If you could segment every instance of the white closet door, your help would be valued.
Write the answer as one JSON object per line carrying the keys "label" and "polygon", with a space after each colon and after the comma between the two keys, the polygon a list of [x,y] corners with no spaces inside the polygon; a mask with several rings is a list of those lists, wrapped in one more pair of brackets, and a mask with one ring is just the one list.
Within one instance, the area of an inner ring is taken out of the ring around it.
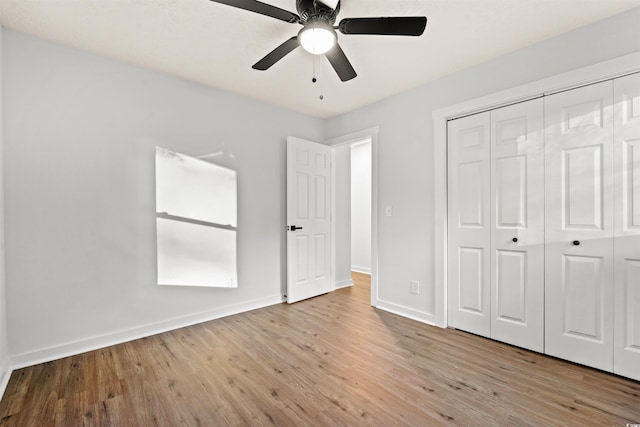
{"label": "white closet door", "polygon": [[613,314],[612,309],[613,287],[613,145],[612,82],[608,81],[549,96],[545,100],[546,152],[546,196],[545,345],[545,353],[601,369],[611,371],[613,366]]}
{"label": "white closet door", "polygon": [[490,140],[489,136],[490,124],[490,116],[488,112],[466,117],[449,122],[449,276],[449,324],[453,327],[488,337],[490,333],[490,203]]}
{"label": "white closet door", "polygon": [[492,208],[491,255],[491,338],[540,352],[544,351],[544,153],[543,102],[541,98],[491,111],[491,204]]}
{"label": "white closet door", "polygon": [[615,229],[614,252],[615,261],[614,282],[614,362],[613,371],[618,374],[640,380],[640,74],[635,74],[614,80],[614,125],[615,203]]}

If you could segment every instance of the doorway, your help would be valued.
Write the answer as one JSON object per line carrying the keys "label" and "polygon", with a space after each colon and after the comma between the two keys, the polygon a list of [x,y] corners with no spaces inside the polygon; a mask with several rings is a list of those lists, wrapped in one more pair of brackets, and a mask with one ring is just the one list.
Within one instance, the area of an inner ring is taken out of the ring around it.
{"label": "doorway", "polygon": [[351,271],[371,275],[371,139],[367,139],[350,144],[350,188],[351,198],[350,202],[351,210],[350,214],[351,252]]}
{"label": "doorway", "polygon": [[[363,281],[358,279],[366,278],[365,283],[370,283],[370,297],[371,305],[376,306],[377,300],[377,237],[375,232],[377,228],[376,165],[376,148],[377,128],[374,128],[331,140],[326,143],[332,147],[333,185],[334,203],[333,220],[334,264],[333,279],[334,289],[352,286]],[[352,273],[358,277],[354,280]]]}

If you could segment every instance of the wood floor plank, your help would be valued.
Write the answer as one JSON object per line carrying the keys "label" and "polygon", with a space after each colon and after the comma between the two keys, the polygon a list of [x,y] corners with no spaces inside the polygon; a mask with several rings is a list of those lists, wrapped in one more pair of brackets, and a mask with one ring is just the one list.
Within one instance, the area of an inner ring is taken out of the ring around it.
{"label": "wood floor plank", "polygon": [[459,331],[432,327],[370,307],[369,276],[353,273],[354,286],[302,302],[273,306],[14,371],[0,405],[0,426],[234,426],[469,425],[552,426],[583,425],[621,426],[640,422],[640,382],[634,381]]}

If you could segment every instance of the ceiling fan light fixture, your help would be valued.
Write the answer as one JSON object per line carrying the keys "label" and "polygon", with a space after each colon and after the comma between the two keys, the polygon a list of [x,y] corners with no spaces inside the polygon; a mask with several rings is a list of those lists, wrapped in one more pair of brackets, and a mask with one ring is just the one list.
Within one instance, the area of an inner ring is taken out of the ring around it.
{"label": "ceiling fan light fixture", "polygon": [[332,49],[336,44],[337,38],[335,30],[331,27],[323,25],[309,25],[302,29],[299,34],[298,39],[303,49],[312,54],[317,55],[321,55],[326,53]]}

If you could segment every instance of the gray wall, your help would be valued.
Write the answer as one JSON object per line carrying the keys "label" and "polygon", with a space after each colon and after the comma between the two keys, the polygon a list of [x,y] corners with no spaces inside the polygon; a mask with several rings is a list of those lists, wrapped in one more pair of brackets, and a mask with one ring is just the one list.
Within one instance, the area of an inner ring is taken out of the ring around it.
{"label": "gray wall", "polygon": [[[377,103],[328,120],[326,130],[327,138],[333,138],[379,125],[379,199],[378,203],[379,271],[378,298],[390,306],[395,306],[397,312],[431,314],[436,302],[427,297],[434,286],[434,255],[433,232],[434,228],[433,173],[433,125],[431,117],[433,111],[464,101],[640,50],[640,7],[630,11],[576,30],[469,69],[462,71]],[[421,283],[421,295],[410,294],[410,282],[413,278]],[[393,217],[385,217],[384,210],[386,205],[393,205]]]}
{"label": "gray wall", "polygon": [[[9,346],[19,365],[78,350],[79,346],[97,346],[208,317],[281,301],[285,282],[285,145],[287,135],[323,141],[324,121],[66,47],[5,29],[3,57],[4,68],[7,283]],[[156,285],[155,243],[154,150],[155,145],[192,155],[222,152],[210,160],[238,171],[238,289],[187,288]]]}

